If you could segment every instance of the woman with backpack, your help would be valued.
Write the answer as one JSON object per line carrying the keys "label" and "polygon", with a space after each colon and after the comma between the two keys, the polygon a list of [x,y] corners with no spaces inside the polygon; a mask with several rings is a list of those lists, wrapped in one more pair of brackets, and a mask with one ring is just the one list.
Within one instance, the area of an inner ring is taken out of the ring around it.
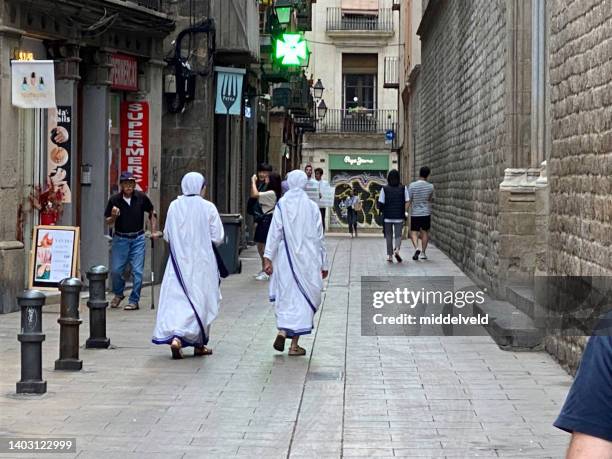
{"label": "woman with backpack", "polygon": [[266,191],[259,191],[257,185],[257,175],[252,175],[251,198],[257,199],[259,206],[254,216],[255,221],[257,225],[255,231],[254,237],[262,263],[262,270],[254,279],[264,281],[269,280],[269,276],[264,271],[264,262],[263,257],[267,237],[276,203],[280,198],[282,194],[282,189],[281,184],[282,180],[279,174],[275,172],[271,172],[268,176],[267,181]]}
{"label": "woman with backpack", "polygon": [[401,184],[399,172],[395,169],[388,172],[387,183],[381,190],[378,201],[378,206],[383,215],[384,229],[387,251],[387,261],[392,263],[394,256],[398,263],[403,261],[399,253],[402,239],[402,231],[409,203],[409,197],[407,189]]}

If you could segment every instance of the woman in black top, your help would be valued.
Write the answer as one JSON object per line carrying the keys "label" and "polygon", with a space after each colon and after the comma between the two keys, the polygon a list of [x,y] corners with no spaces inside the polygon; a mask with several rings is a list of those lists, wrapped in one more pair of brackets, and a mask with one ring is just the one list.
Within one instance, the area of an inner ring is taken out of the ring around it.
{"label": "woman in black top", "polygon": [[386,241],[387,253],[387,261],[393,263],[393,255],[398,262],[403,262],[399,253],[401,244],[403,224],[404,224],[407,204],[409,200],[406,188],[401,184],[398,170],[390,170],[387,179],[388,184],[382,188],[378,201],[378,205],[383,215],[384,221],[384,232]]}

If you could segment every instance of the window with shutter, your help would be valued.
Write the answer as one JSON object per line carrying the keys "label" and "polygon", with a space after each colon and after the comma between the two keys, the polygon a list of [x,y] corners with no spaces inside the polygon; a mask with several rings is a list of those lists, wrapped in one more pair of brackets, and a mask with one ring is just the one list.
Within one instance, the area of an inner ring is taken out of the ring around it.
{"label": "window with shutter", "polygon": [[379,7],[379,0],[342,0],[341,5],[343,13],[352,14],[367,14],[376,15],[378,11]]}

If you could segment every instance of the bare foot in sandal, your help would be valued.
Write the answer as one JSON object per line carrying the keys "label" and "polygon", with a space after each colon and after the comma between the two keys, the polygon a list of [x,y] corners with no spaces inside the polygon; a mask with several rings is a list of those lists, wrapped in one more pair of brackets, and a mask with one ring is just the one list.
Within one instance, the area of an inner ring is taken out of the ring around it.
{"label": "bare foot in sandal", "polygon": [[288,353],[289,356],[303,356],[306,354],[306,350],[303,348],[297,345],[291,347]]}
{"label": "bare foot in sandal", "polygon": [[280,331],[277,336],[273,344],[273,348],[279,352],[283,352],[284,351],[286,336],[285,332],[281,331]]}
{"label": "bare foot in sandal", "polygon": [[212,349],[206,347],[206,346],[203,346],[199,347],[195,347],[194,350],[194,356],[199,356],[212,355],[213,353]]}
{"label": "bare foot in sandal", "polygon": [[172,358],[175,359],[183,359],[183,356],[181,348],[182,348],[182,345],[179,339],[175,338],[172,341],[171,346]]}

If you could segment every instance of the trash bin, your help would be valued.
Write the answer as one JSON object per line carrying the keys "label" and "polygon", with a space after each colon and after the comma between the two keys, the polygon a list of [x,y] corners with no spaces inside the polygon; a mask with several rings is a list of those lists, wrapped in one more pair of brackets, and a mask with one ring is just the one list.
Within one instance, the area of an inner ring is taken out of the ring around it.
{"label": "trash bin", "polygon": [[242,266],[239,256],[240,239],[240,235],[243,218],[240,214],[221,214],[220,216],[224,227],[225,235],[224,242],[218,246],[218,250],[223,260],[226,267],[230,274],[240,273]]}

